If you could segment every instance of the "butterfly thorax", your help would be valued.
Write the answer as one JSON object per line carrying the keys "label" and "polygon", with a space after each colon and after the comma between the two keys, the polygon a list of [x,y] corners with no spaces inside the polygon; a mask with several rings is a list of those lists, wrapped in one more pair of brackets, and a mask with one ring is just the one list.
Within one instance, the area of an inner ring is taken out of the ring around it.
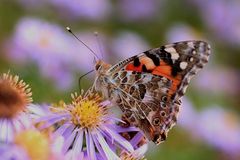
{"label": "butterfly thorax", "polygon": [[108,90],[107,90],[111,85],[111,83],[109,83],[109,78],[108,78],[109,76],[108,71],[111,67],[111,65],[101,60],[98,60],[95,65],[96,76],[94,84],[94,88],[98,91],[100,91],[106,98],[110,98],[108,92]]}

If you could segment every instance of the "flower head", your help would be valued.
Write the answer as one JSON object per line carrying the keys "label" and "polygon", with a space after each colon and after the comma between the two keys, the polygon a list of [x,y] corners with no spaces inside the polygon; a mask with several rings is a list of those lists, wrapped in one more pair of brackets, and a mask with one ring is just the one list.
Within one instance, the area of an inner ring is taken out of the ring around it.
{"label": "flower head", "polygon": [[[127,58],[133,56],[137,53],[139,53],[148,49],[149,47],[149,46],[145,40],[140,36],[139,35],[132,32],[125,31],[120,33],[110,42],[112,42],[111,47],[113,48],[111,48],[113,52],[114,53],[122,59]],[[124,48],[124,51],[121,49]]]}
{"label": "flower head", "polygon": [[109,0],[87,0],[75,1],[71,1],[71,3],[65,0],[50,0],[50,3],[60,11],[63,12],[64,10],[64,14],[62,14],[62,16],[66,16],[73,19],[80,18],[90,20],[96,20],[94,21],[102,20],[108,17],[111,10],[111,4]]}
{"label": "flower head", "polygon": [[22,148],[21,147],[14,144],[1,144],[0,147],[0,154],[2,159],[7,160],[30,160],[28,154],[27,156],[27,152]]}
{"label": "flower head", "polygon": [[32,101],[31,94],[32,96],[31,90],[27,84],[17,76],[10,75],[9,73],[5,73],[0,76],[0,126],[1,130],[0,137],[0,141],[7,142],[11,140],[13,135],[15,132],[28,127],[31,125],[27,115],[25,113],[26,109],[27,111],[27,107]]}
{"label": "flower head", "polygon": [[81,95],[76,94],[72,94],[72,101],[70,104],[62,103],[59,107],[55,106],[50,107],[51,112],[45,116],[40,118],[35,122],[46,122],[42,129],[56,124],[57,128],[54,133],[54,135],[59,135],[64,136],[63,153],[71,153],[71,158],[75,159],[85,151],[90,159],[99,159],[98,153],[104,159],[114,158],[112,159],[119,159],[115,150],[111,147],[124,149],[127,152],[133,152],[134,150],[133,145],[124,138],[121,135],[118,131],[116,123],[120,121],[120,120],[110,115],[108,108],[109,101],[103,101],[103,99],[97,92],[90,90],[84,94],[82,91]]}
{"label": "flower head", "polygon": [[8,73],[5,73],[0,76],[0,117],[9,118],[15,117],[18,113],[24,110],[28,104],[32,102],[32,101],[31,94],[32,96],[31,90],[27,84],[21,80],[20,81],[18,76],[13,76]]}
{"label": "flower head", "polygon": [[121,0],[123,1],[119,1],[119,8],[121,16],[125,19],[124,20],[132,21],[136,21],[150,19],[155,16],[160,8],[161,4],[159,2],[161,1],[151,0],[130,0],[132,1],[125,0]]}
{"label": "flower head", "polygon": [[[57,149],[56,144],[61,145],[60,143],[60,139],[57,139],[53,140],[47,135],[38,131],[35,129],[26,129],[26,130],[18,132],[14,137],[14,139],[12,143],[6,144],[1,144],[0,147],[0,154],[2,159],[7,160],[38,160],[36,159],[43,160],[55,160],[60,159],[61,155],[61,152],[57,152],[56,147]],[[56,148],[54,148],[50,146],[54,146]]]}
{"label": "flower head", "polygon": [[237,116],[235,114],[225,110],[223,108],[216,106],[212,107],[208,107],[207,109],[203,110],[198,119],[199,119],[197,126],[198,126],[197,131],[200,137],[208,143],[208,144],[225,152],[232,156],[237,155],[239,156],[240,150],[240,131],[239,120]]}
{"label": "flower head", "polygon": [[101,107],[100,105],[102,98],[97,94],[93,94],[86,97],[79,96],[76,94],[72,94],[72,100],[73,98],[72,105],[74,106],[70,111],[72,118],[72,123],[83,128],[93,129],[97,127],[102,123],[104,123],[104,120],[103,115],[107,115],[107,111],[105,107]]}
{"label": "flower head", "polygon": [[27,153],[30,158],[30,159],[34,160],[35,159],[48,160],[50,156],[50,146],[48,137],[45,135],[36,130],[27,130],[19,133],[15,136],[15,144],[22,147]]}

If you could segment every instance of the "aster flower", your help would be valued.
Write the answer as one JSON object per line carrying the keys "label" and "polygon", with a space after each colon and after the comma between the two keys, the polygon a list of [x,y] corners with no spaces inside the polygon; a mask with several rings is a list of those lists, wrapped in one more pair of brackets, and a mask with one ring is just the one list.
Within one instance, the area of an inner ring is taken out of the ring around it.
{"label": "aster flower", "polygon": [[[216,94],[237,95],[239,91],[239,88],[237,87],[239,83],[239,72],[233,69],[220,67],[221,66],[218,66],[215,68],[212,67],[207,69],[200,73],[200,75],[194,82],[195,87],[199,90],[205,92]],[[226,82],[226,78],[228,82],[227,84]]]}
{"label": "aster flower", "polygon": [[34,0],[17,0],[19,3],[20,4],[24,7],[31,10],[33,9],[40,8],[46,6],[47,2],[47,0],[40,0],[42,1]]}
{"label": "aster flower", "polygon": [[[122,56],[119,58],[124,59],[125,59],[142,52],[150,48],[147,42],[141,37],[137,34],[136,34],[132,32],[124,31],[122,32],[121,32],[113,38],[111,48],[114,53],[118,56]],[[123,49],[124,47],[124,51]]]}
{"label": "aster flower", "polygon": [[25,110],[26,112],[27,107],[32,101],[31,94],[32,96],[31,90],[27,84],[17,76],[10,75],[9,73],[5,73],[0,76],[0,131],[1,129],[0,136],[0,141],[6,142],[10,142],[12,139],[14,134],[19,131],[23,129],[27,128],[31,126],[31,123],[30,118],[26,115]]}
{"label": "aster flower", "polygon": [[180,111],[178,122],[179,126],[180,126],[190,133],[194,135],[196,135],[196,124],[198,120],[198,113],[195,109],[193,105],[187,97],[184,97],[182,100],[182,105],[183,107],[181,109],[181,113]]}
{"label": "aster flower", "polygon": [[172,43],[173,42],[183,41],[188,40],[199,39],[203,39],[201,35],[193,28],[185,24],[181,24],[182,23],[178,24],[175,24],[171,27],[169,29],[167,33],[166,32],[166,37],[167,41]]}
{"label": "aster flower", "polygon": [[118,8],[119,6],[120,13],[124,20],[144,20],[149,19],[157,15],[157,11],[158,11],[161,5],[160,6],[159,1],[153,0],[132,0],[130,1],[126,0],[122,0],[118,2],[119,4]]}
{"label": "aster flower", "polygon": [[2,159],[7,160],[30,160],[29,157],[24,149],[14,144],[0,144],[0,154]]}
{"label": "aster flower", "polygon": [[235,114],[225,110],[223,108],[216,106],[212,106],[214,107],[209,107],[201,112],[198,119],[198,123],[196,124],[197,128],[196,127],[199,136],[207,143],[212,146],[221,150],[230,155],[235,156],[239,156],[240,150],[240,121],[237,116]]}
{"label": "aster flower", "polygon": [[[22,18],[16,26],[16,30],[9,43],[6,44],[6,46],[9,59],[13,61],[14,60],[18,63],[24,64],[30,61],[34,62],[38,67],[42,75],[46,77],[55,81],[57,86],[61,89],[67,89],[71,84],[72,80],[72,76],[70,71],[71,65],[68,65],[72,56],[70,56],[74,49],[77,50],[76,46],[72,37],[68,35],[64,29],[59,27],[58,25],[49,23],[39,19],[29,18]],[[11,43],[11,47],[7,45]]]}
{"label": "aster flower", "polygon": [[102,20],[108,17],[109,14],[111,10],[111,4],[109,0],[90,0],[72,1],[70,3],[66,0],[50,0],[50,3],[58,9],[59,9],[60,13],[65,13],[61,16],[66,16],[66,14],[68,15],[67,18],[85,18],[89,20]]}
{"label": "aster flower", "polygon": [[14,140],[12,143],[0,145],[0,151],[1,157],[5,160],[13,160],[11,159],[18,160],[37,160],[35,159],[44,160],[55,160],[59,159],[63,159],[61,154],[58,150],[58,152],[52,147],[50,146],[54,145],[55,148],[57,144],[61,144],[58,142],[60,139],[51,140],[51,138],[45,134],[41,133],[38,131],[34,129],[26,129],[26,130],[19,132],[15,135]]}
{"label": "aster flower", "polygon": [[[93,68],[93,57],[89,50],[83,45],[79,44],[67,31],[56,24],[50,23],[46,21],[40,19],[32,18],[22,18],[16,26],[16,30],[14,34],[11,39],[6,45],[6,49],[8,54],[9,60],[14,61],[23,65],[28,63],[30,61],[37,65],[40,71],[41,75],[52,80],[58,89],[63,90],[68,89],[72,86],[73,76],[76,71],[79,72],[79,71],[86,72]],[[93,33],[85,31],[77,34],[82,40],[88,44],[97,44]],[[93,45],[89,46],[94,49],[92,50],[98,51],[97,45]]]}
{"label": "aster flower", "polygon": [[128,152],[133,152],[134,150],[133,146],[115,130],[117,125],[115,123],[121,121],[109,114],[108,109],[109,101],[103,101],[102,97],[98,94],[90,90],[84,94],[82,91],[81,95],[72,94],[72,100],[71,104],[62,103],[61,105],[51,107],[51,112],[46,116],[40,118],[35,122],[47,122],[40,128],[46,128],[53,125],[58,126],[53,135],[59,135],[64,137],[64,142],[62,151],[66,154],[70,151],[71,152],[71,156],[74,160],[86,151],[87,155],[91,160],[98,159],[101,157],[96,155],[100,154],[103,159],[119,159],[116,153],[110,148],[109,141],[114,146],[125,150]]}
{"label": "aster flower", "polygon": [[[238,0],[226,1],[225,0],[211,1],[206,0],[202,1],[194,0],[195,1],[191,1],[191,3],[194,2],[199,9],[204,21],[205,21],[207,25],[217,37],[224,41],[224,43],[228,43],[230,45],[234,46],[234,47],[239,44],[240,40],[240,33],[239,29],[240,25],[240,18],[239,20],[240,12],[240,3]],[[223,24],[222,22],[223,18],[225,20]]]}

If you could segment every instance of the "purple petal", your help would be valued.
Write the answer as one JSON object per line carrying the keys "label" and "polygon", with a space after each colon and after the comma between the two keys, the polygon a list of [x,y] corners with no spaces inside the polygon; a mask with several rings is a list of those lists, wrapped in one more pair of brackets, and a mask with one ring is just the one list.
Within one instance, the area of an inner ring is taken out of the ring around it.
{"label": "purple petal", "polygon": [[64,143],[63,150],[64,155],[68,150],[70,146],[71,146],[74,141],[75,136],[76,138],[77,129],[75,129],[71,134],[70,136],[66,138]]}
{"label": "purple petal", "polygon": [[[80,129],[77,134],[74,144],[72,151],[73,149],[73,159],[77,159],[77,158],[81,152],[82,151],[83,141],[83,131]],[[79,157],[78,159],[80,159]]]}
{"label": "purple petal", "polygon": [[39,118],[40,119],[35,120],[35,123],[37,123],[45,121],[51,121],[53,119],[60,118],[64,118],[69,116],[69,114],[49,114],[51,115],[47,115]]}
{"label": "purple petal", "polygon": [[70,126],[66,129],[62,135],[64,138],[65,139],[67,139],[72,133],[75,127],[75,126],[71,124],[72,125],[68,125]]}
{"label": "purple petal", "polygon": [[7,126],[7,137],[6,142],[10,142],[13,138],[14,134],[12,123],[11,121],[6,122],[8,123]]}
{"label": "purple petal", "polygon": [[104,151],[107,158],[108,159],[120,160],[120,158],[116,155],[117,154],[113,152],[108,145],[104,138],[100,132],[96,132],[96,136],[97,140],[101,146],[103,150]]}
{"label": "purple petal", "polygon": [[147,152],[148,146],[149,145],[145,144],[143,145],[133,152],[133,156],[137,159],[139,159],[143,158],[144,154]]}
{"label": "purple petal", "polygon": [[14,131],[17,132],[21,131],[24,127],[22,123],[21,124],[19,120],[13,120],[12,123],[14,127]]}
{"label": "purple petal", "polygon": [[53,134],[53,136],[63,135],[63,134],[66,130],[71,124],[70,123],[66,123],[64,124],[57,129]]}
{"label": "purple petal", "polygon": [[87,133],[89,132],[85,130],[86,142],[87,149],[87,153],[91,160],[96,160],[96,155],[94,147],[94,144],[90,133]]}
{"label": "purple petal", "polygon": [[17,119],[21,124],[23,128],[28,128],[33,127],[32,122],[32,121],[29,116],[30,115],[25,114],[27,113],[24,113],[20,114],[17,118]]}
{"label": "purple petal", "polygon": [[113,130],[110,128],[103,126],[102,127],[104,132],[108,133],[109,136],[117,142],[124,148],[128,151],[133,152],[134,150],[132,145],[125,139],[116,132],[115,132],[114,128]]}
{"label": "purple petal", "polygon": [[[50,125],[53,125],[58,122],[68,117],[70,115],[67,114],[63,114],[65,115],[60,115],[48,116],[41,118],[38,120],[36,121],[41,122],[40,119],[44,120],[45,118],[46,122],[45,120],[46,123],[39,128],[42,129],[52,126]],[[42,122],[44,122],[43,120]]]}
{"label": "purple petal", "polygon": [[117,132],[119,133],[126,132],[141,131],[137,128],[135,127],[130,126],[132,127],[125,128],[114,125],[115,126],[111,125],[111,129],[112,128]]}
{"label": "purple petal", "polygon": [[3,119],[1,122],[0,129],[1,133],[0,131],[0,140],[6,142],[7,138],[7,127],[8,121],[7,123],[8,120],[7,119]]}
{"label": "purple petal", "polygon": [[93,137],[93,140],[96,147],[99,152],[104,158],[104,159],[108,159],[107,158],[104,151],[103,150],[98,141],[96,135],[91,136]]}
{"label": "purple petal", "polygon": [[138,142],[139,143],[143,136],[142,132],[138,132],[131,140],[130,142],[134,147],[137,146]]}

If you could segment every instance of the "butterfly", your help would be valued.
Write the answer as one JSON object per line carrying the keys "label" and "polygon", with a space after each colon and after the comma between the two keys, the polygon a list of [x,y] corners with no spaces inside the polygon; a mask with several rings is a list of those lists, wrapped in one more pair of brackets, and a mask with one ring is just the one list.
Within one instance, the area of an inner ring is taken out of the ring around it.
{"label": "butterfly", "polygon": [[128,123],[137,126],[143,131],[147,138],[157,144],[159,144],[167,138],[168,131],[175,125],[181,105],[181,99],[185,92],[192,77],[200,70],[201,70],[208,61],[210,53],[210,45],[203,41],[196,41],[186,41],[178,42],[166,45],[146,51],[119,62],[113,66],[101,60],[97,60],[95,65],[96,77],[93,85],[96,90],[101,92],[104,96],[116,105],[119,106],[123,113],[123,119]]}

